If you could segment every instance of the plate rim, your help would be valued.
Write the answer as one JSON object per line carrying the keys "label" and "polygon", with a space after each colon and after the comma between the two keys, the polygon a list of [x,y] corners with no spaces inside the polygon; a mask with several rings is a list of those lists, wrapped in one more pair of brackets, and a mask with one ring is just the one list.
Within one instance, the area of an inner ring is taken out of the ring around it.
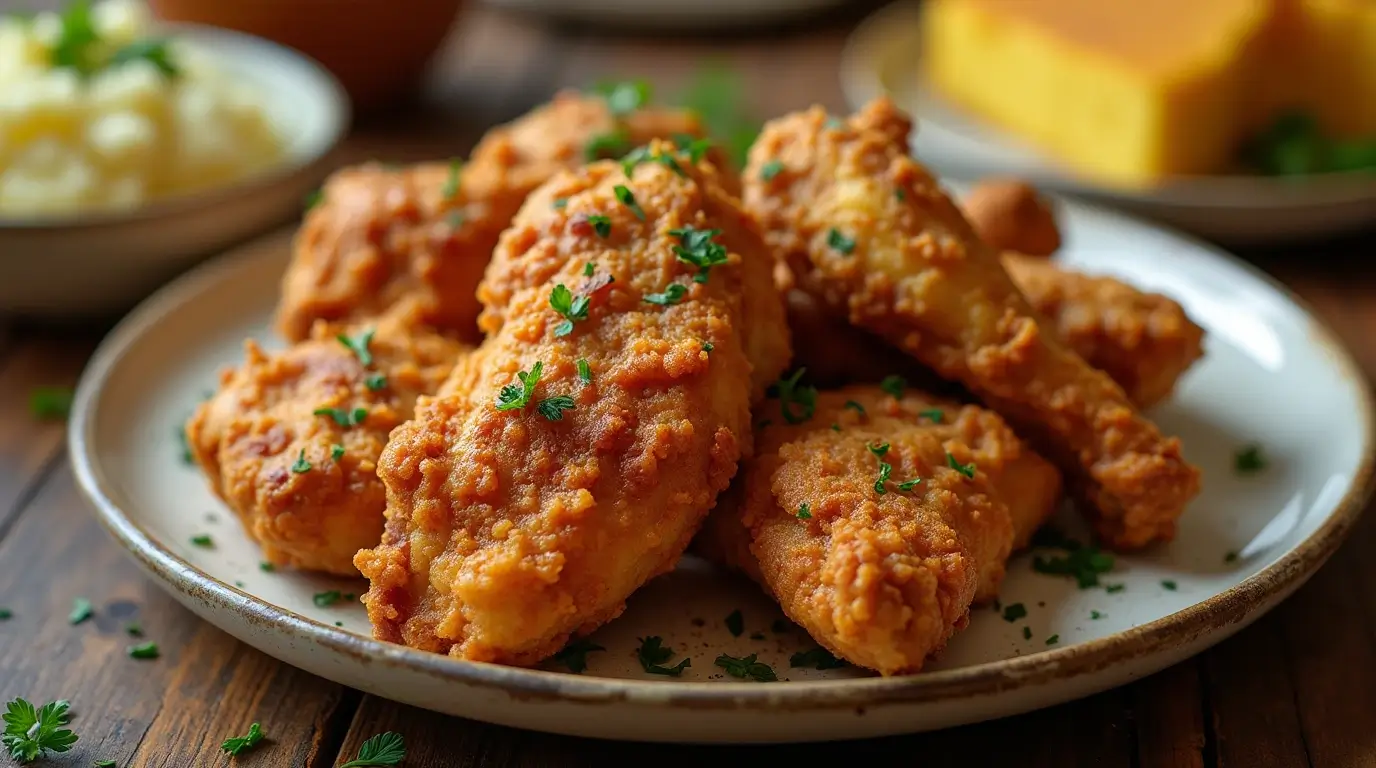
{"label": "plate rim", "polygon": [[[932,704],[1085,677],[1114,665],[1187,647],[1197,640],[1249,622],[1298,588],[1328,559],[1346,537],[1374,492],[1373,467],[1376,463],[1376,408],[1370,386],[1355,386],[1360,414],[1362,457],[1344,493],[1321,526],[1270,565],[1229,588],[1151,622],[1098,639],[971,666],[907,676],[785,682],[762,686],[748,683],[655,681],[597,677],[461,660],[392,644],[340,629],[263,600],[199,570],[142,527],[116,503],[95,449],[95,422],[104,386],[112,371],[149,327],[254,260],[267,258],[254,250],[291,232],[289,227],[232,249],[186,273],[149,296],[112,329],[89,360],[76,391],[68,427],[68,453],[78,488],[103,527],[162,587],[216,612],[229,611],[248,623],[314,642],[333,653],[462,686],[499,692],[524,701],[566,703],[619,701],[640,706],[702,710],[747,709],[778,711],[843,709],[880,704]],[[1261,270],[1197,238],[1089,203],[1061,198],[1062,211],[1090,214],[1136,230],[1154,230],[1250,274],[1306,315],[1312,340],[1324,349],[1344,380],[1361,383],[1366,377],[1336,333],[1302,300]]]}

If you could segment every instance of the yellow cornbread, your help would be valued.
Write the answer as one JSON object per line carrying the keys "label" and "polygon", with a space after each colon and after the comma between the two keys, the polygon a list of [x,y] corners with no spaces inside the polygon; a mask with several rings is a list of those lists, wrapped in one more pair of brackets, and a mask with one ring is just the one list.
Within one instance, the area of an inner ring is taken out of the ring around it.
{"label": "yellow cornbread", "polygon": [[1216,173],[1232,165],[1243,140],[1284,110],[1298,108],[1313,112],[1325,130],[1341,135],[1376,134],[1376,0],[1152,0],[1146,3],[1111,0],[929,0],[924,31],[924,55],[931,81],[945,96],[1005,128],[1081,172],[1120,186],[1146,186],[1168,175]]}

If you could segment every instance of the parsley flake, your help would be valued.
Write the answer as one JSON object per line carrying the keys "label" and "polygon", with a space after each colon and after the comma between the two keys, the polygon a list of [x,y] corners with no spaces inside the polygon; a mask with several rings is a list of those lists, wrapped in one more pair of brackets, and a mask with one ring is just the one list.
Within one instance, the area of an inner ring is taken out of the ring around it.
{"label": "parsley flake", "polygon": [[568,202],[568,198],[564,197],[560,197],[562,198],[557,198],[552,201],[552,206],[554,209],[561,210],[565,208]]}
{"label": "parsley flake", "polygon": [[373,365],[373,357],[369,347],[376,330],[371,328],[361,333],[357,338],[351,338],[345,334],[339,334],[336,338],[340,343],[354,353],[362,366],[367,367]]}
{"label": "parsley flake", "polygon": [[304,456],[304,449],[301,449],[298,458],[292,465],[290,469],[294,473],[300,474],[308,472],[314,467]]}
{"label": "parsley flake", "polygon": [[654,162],[664,166],[679,176],[687,175],[672,156],[646,146],[642,146],[633,150],[621,160],[623,171],[627,177],[631,177],[636,167],[645,162]]}
{"label": "parsley flake", "polygon": [[142,637],[144,633],[140,623],[133,621],[126,623],[124,630],[131,637]]}
{"label": "parsley flake", "polygon": [[593,136],[584,147],[585,160],[591,161],[623,156],[632,148],[629,133],[622,129],[618,129],[613,131]]}
{"label": "parsley flake", "polygon": [[137,61],[146,61],[157,69],[165,78],[174,79],[181,73],[170,55],[167,39],[150,38],[132,42],[117,50],[110,59],[108,66],[113,67]]}
{"label": "parsley flake", "polygon": [[1106,585],[1105,589],[1107,593],[1111,594],[1123,591],[1126,589],[1125,584],[1116,584]]}
{"label": "parsley flake", "polygon": [[678,304],[688,292],[687,287],[678,283],[674,283],[667,286],[664,292],[647,294],[643,296],[643,301],[662,306],[668,306]]}
{"label": "parsley flake", "polygon": [[896,399],[901,399],[908,382],[902,376],[896,375],[885,376],[879,386],[882,391],[890,395]]}
{"label": "parsley flake", "polygon": [[132,658],[142,660],[150,660],[160,658],[160,651],[157,643],[152,641],[130,646],[127,649],[127,653]]}
{"label": "parsley flake", "polygon": [[74,397],[74,391],[68,387],[45,387],[34,388],[30,393],[29,402],[30,412],[37,418],[41,420],[52,421],[62,420],[68,417]]}
{"label": "parsley flake", "polygon": [[1059,635],[1054,634],[1046,638],[1045,645],[1049,646],[1054,645],[1059,641]]}
{"label": "parsley flake", "polygon": [[678,260],[698,268],[699,272],[694,277],[695,282],[703,283],[707,282],[710,268],[728,263],[728,252],[724,245],[713,242],[713,238],[722,233],[719,229],[700,230],[688,226],[669,230],[670,235],[679,238],[680,243],[672,248]]}
{"label": "parsley flake", "polygon": [[590,306],[589,297],[581,295],[576,296],[561,282],[552,289],[549,299],[550,306],[566,319],[555,327],[554,332],[555,337],[562,337],[572,332],[575,322],[587,319]]}
{"label": "parsley flake", "polygon": [[701,350],[706,353],[711,353],[715,348],[714,344],[710,342],[703,342],[701,346]]}
{"label": "parsley flake", "polygon": [[451,200],[458,194],[460,186],[460,175],[463,165],[462,159],[457,158],[452,158],[449,164],[448,175],[441,189],[442,200]]}
{"label": "parsley flake", "polygon": [[91,618],[94,612],[92,603],[87,599],[83,597],[78,597],[73,599],[73,607],[69,613],[68,620],[70,625],[77,625],[82,623]]}
{"label": "parsley flake", "polygon": [[587,669],[587,653],[599,651],[605,651],[605,648],[590,641],[585,638],[579,638],[570,642],[561,650],[551,657],[554,661],[564,666],[573,673],[580,674]]}
{"label": "parsley flake", "polygon": [[592,380],[592,374],[589,363],[586,359],[579,359],[576,364],[578,377],[583,384],[590,384]]}
{"label": "parsley flake", "polygon": [[847,400],[844,405],[844,408],[854,410],[863,417],[867,415],[866,408],[858,402],[854,400]]}
{"label": "parsley flake", "polygon": [[643,638],[639,638],[641,644],[637,650],[638,659],[644,671],[648,673],[676,677],[681,676],[684,669],[691,666],[691,658],[685,658],[673,667],[661,666],[676,654],[670,649],[662,646],[662,638],[658,636],[650,636]]}
{"label": "parsley flake", "polygon": [[93,768],[117,768],[117,762],[113,759],[98,759],[92,762]]}
{"label": "parsley flake", "polygon": [[744,632],[744,621],[742,613],[738,608],[726,616],[724,622],[726,627],[734,637],[740,637]]}
{"label": "parsley flake", "polygon": [[65,700],[54,701],[37,708],[25,699],[17,698],[7,703],[3,716],[4,730],[0,742],[8,751],[10,756],[21,763],[31,762],[39,757],[46,751],[61,753],[69,751],[79,738],[74,732],[63,727],[68,724],[70,703]]}
{"label": "parsley flake", "polygon": [[511,384],[503,386],[499,392],[497,400],[496,409],[502,411],[522,409],[529,403],[542,374],[543,364],[537,361],[528,372],[518,370],[517,377],[521,385]]}
{"label": "parsley flake", "polygon": [[331,417],[340,427],[349,428],[363,424],[366,420],[368,413],[368,408],[359,407],[349,410],[334,408],[322,407],[314,410],[313,415]]}
{"label": "parsley flake", "polygon": [[838,423],[832,423],[830,427],[832,431],[838,432],[843,431]]}
{"label": "parsley flake", "polygon": [[847,237],[834,227],[828,231],[827,242],[828,246],[840,253],[844,255],[851,255],[856,247],[856,239]]}
{"label": "parsley flake", "polygon": [[1172,580],[1161,580],[1161,586],[1167,590],[1172,591],[1176,591],[1178,587],[1177,583]]}
{"label": "parsley flake", "polygon": [[457,210],[449,213],[446,217],[447,224],[454,230],[460,229],[466,221],[466,216],[463,211]]}
{"label": "parsley flake", "polygon": [[[807,368],[799,368],[791,376],[777,381],[771,388],[772,394],[779,399],[782,415],[788,424],[799,424],[807,421],[814,415],[816,407],[817,389],[813,386],[799,384]],[[794,411],[793,406],[797,406],[797,412]]]}
{"label": "parsley flake", "polygon": [[953,455],[948,452],[946,454],[948,466],[967,478],[972,478],[975,476],[976,466],[973,462],[968,464],[962,464],[957,461]]}
{"label": "parsley flake", "polygon": [[324,200],[324,193],[323,189],[316,189],[306,194],[303,200],[303,210],[308,212],[319,206]]}
{"label": "parsley flake", "polygon": [[752,679],[758,682],[774,682],[778,679],[772,667],[757,660],[758,654],[753,654],[739,659],[726,654],[720,654],[715,661],[716,666],[720,667],[733,677],[744,679]]}
{"label": "parsley flake", "polygon": [[199,534],[190,538],[190,543],[196,546],[204,548],[213,548],[213,541],[210,535],[206,534]]}
{"label": "parsley flake", "polygon": [[1099,586],[1099,576],[1113,571],[1115,561],[1112,554],[1101,552],[1096,546],[1084,546],[1074,541],[1068,541],[1065,547],[1067,555],[1045,558],[1038,555],[1033,558],[1033,569],[1040,573],[1051,575],[1066,575],[1075,578],[1080,589],[1086,589]]}
{"label": "parsley flake", "polygon": [[805,502],[799,506],[795,516],[799,519],[811,519],[812,515],[809,504]]}
{"label": "parsley flake", "polygon": [[1234,464],[1235,472],[1239,474],[1252,474],[1258,472],[1266,467],[1267,462],[1260,445],[1256,444],[1250,444],[1237,450],[1234,457]]}
{"label": "parsley flake", "polygon": [[934,423],[939,424],[943,422],[944,416],[944,412],[940,409],[926,409],[918,412],[918,417],[927,419]]}
{"label": "parsley flake", "polygon": [[901,202],[906,200],[906,192],[903,188],[895,189],[895,196],[897,200]]}
{"label": "parsley flake", "polygon": [[773,180],[784,168],[783,163],[776,158],[765,163],[761,168],[759,175],[760,179],[767,182]]}
{"label": "parsley flake", "polygon": [[330,607],[344,599],[343,593],[338,590],[331,590],[313,594],[312,599],[314,604],[318,607]]}
{"label": "parsley flake", "polygon": [[905,481],[898,484],[898,489],[903,492],[909,492],[919,484],[921,483],[921,478],[917,478]]}
{"label": "parsley flake", "polygon": [[378,391],[386,387],[387,383],[387,378],[385,374],[379,373],[375,373],[368,376],[365,380],[365,384],[370,391]]}
{"label": "parsley flake", "polygon": [[84,77],[93,73],[100,67],[96,57],[100,40],[88,0],[79,0],[69,4],[59,17],[60,25],[57,38],[49,51],[50,63],[54,68],[71,68]]}
{"label": "parsley flake", "polygon": [[887,454],[890,448],[890,443],[877,443],[875,444],[867,445],[867,450],[877,457],[882,457]]}
{"label": "parsley flake", "polygon": [[343,445],[339,444],[334,444],[331,448],[331,459],[337,463],[345,454],[345,449]]}
{"label": "parsley flake", "polygon": [[822,670],[842,668],[847,666],[847,662],[836,657],[825,649],[819,646],[809,650],[792,654],[790,658],[790,666],[796,668],[814,668],[818,670]]}
{"label": "parsley flake", "polygon": [[652,86],[645,80],[633,80],[632,81],[604,82],[597,84],[593,90],[605,100],[609,111],[616,117],[622,117],[632,113],[649,103],[652,96]]}
{"label": "parsley flake", "polygon": [[879,465],[879,475],[874,484],[874,490],[879,495],[884,495],[888,492],[885,483],[889,480],[892,470],[892,466],[888,463],[881,461]]}
{"label": "parsley flake", "polygon": [[593,226],[594,230],[599,237],[606,239],[611,234],[611,222],[608,216],[600,214],[594,214],[586,216],[586,221]]}
{"label": "parsley flake", "polygon": [[406,755],[405,742],[401,734],[394,732],[384,732],[366,740],[361,747],[357,758],[342,765],[338,768],[366,768],[389,767],[399,765]]}
{"label": "parsley flake", "polygon": [[582,274],[586,277],[592,277],[595,273],[595,266],[593,262],[587,262],[584,266],[583,272]]}
{"label": "parsley flake", "polygon": [[1098,620],[1106,617],[1107,615],[1097,610],[1091,610],[1090,616],[1091,620]]}
{"label": "parsley flake", "polygon": [[1024,618],[1028,615],[1026,608],[1022,603],[1016,603],[1004,607],[1002,617],[1006,621],[1012,623]]}
{"label": "parsley flake", "polygon": [[1232,563],[1236,562],[1239,558],[1239,553],[1235,551],[1230,551],[1225,554],[1224,561],[1226,563]]}
{"label": "parsley flake", "polygon": [[1024,625],[1022,629],[1022,635],[1024,640],[1030,640],[1032,637],[1032,629],[1028,626]]}
{"label": "parsley flake", "polygon": [[695,164],[702,160],[712,145],[712,140],[705,138],[699,138],[686,134],[677,134],[672,137],[677,150],[688,154],[690,161]]}
{"label": "parsley flake", "polygon": [[267,573],[271,573],[275,572],[276,567],[273,563],[266,561],[261,561],[259,564],[260,571]]}
{"label": "parsley flake", "polygon": [[569,395],[559,395],[541,400],[537,404],[538,413],[551,421],[561,421],[563,417],[563,411],[575,409],[575,402]]}
{"label": "parsley flake", "polygon": [[221,749],[226,755],[237,756],[257,745],[265,737],[259,723],[254,721],[250,726],[246,735],[239,737],[231,737],[222,742]]}
{"label": "parsley flake", "polygon": [[0,621],[5,621],[10,619],[13,617],[13,613],[10,609],[6,608],[0,607]]}
{"label": "parsley flake", "polygon": [[645,221],[647,217],[644,211],[637,202],[634,195],[630,189],[624,185],[614,185],[614,193],[619,202],[626,206],[640,221]]}

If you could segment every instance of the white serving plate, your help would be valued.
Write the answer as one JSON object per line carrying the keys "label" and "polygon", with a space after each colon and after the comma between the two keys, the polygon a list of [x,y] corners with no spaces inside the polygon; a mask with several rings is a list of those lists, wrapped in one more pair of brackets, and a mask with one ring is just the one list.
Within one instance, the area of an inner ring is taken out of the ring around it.
{"label": "white serving plate", "polygon": [[0,311],[50,317],[99,315],[129,308],[157,286],[199,260],[298,216],[305,199],[331,169],[329,157],[349,124],[349,99],[333,75],[295,51],[260,38],[204,25],[161,23],[158,32],[182,40],[213,57],[226,73],[261,92],[268,118],[286,140],[283,163],[228,186],[153,202],[127,212],[99,212],[29,218],[0,218]]}
{"label": "white serving plate", "polygon": [[944,177],[973,180],[989,176],[1018,176],[1045,190],[1081,196],[1131,211],[1216,240],[1232,244],[1265,244],[1308,237],[1327,236],[1376,225],[1376,173],[1325,174],[1302,178],[1231,175],[1173,177],[1154,189],[1115,189],[1071,172],[1014,136],[987,123],[943,99],[922,76],[921,7],[904,2],[884,8],[866,19],[852,34],[842,55],[841,82],[848,102],[855,108],[886,92],[898,106],[914,115],[920,123],[911,144],[917,157]]}
{"label": "white serving plate", "polygon": [[[1260,272],[1204,245],[1100,209],[1062,202],[1066,260],[1090,271],[1115,274],[1177,297],[1209,333],[1206,358],[1185,379],[1175,400],[1153,413],[1165,430],[1183,437],[1186,455],[1204,469],[1204,491],[1182,520],[1176,543],[1121,559],[1108,582],[1126,585],[1121,593],[1079,589],[1069,580],[1035,573],[1026,554],[1011,562],[1001,602],[1026,605],[1027,622],[1011,623],[982,608],[939,660],[917,676],[882,679],[848,669],[829,671],[790,669],[789,654],[813,646],[800,630],[771,631],[781,613],[758,589],[692,558],[634,595],[625,614],[592,637],[608,651],[591,654],[585,674],[512,668],[449,659],[371,640],[361,605],[316,607],[311,595],[330,588],[361,593],[365,583],[258,570],[259,554],[193,468],[181,464],[176,430],[214,382],[217,369],[240,361],[244,337],[269,338],[268,324],[286,254],[285,235],[227,255],[173,282],[128,316],[97,351],[80,384],[70,425],[70,450],[77,477],[101,522],[159,584],[201,617],[274,657],[335,681],[398,701],[479,720],[546,731],[618,739],[705,742],[794,741],[868,737],[946,727],[1045,707],[1135,680],[1188,657],[1243,628],[1296,589],[1336,548],[1369,497],[1372,455],[1372,409],[1366,383],[1333,334]],[[693,660],[682,681],[645,675],[635,661],[636,638],[650,635]],[[721,653],[758,653],[785,681],[766,684],[725,680],[712,661]],[[1234,449],[1254,441],[1264,446],[1272,465],[1258,476],[1237,477],[1232,468]],[[746,632],[733,638],[722,621],[735,608],[744,612]],[[214,549],[195,548],[188,540],[201,532],[213,535]],[[1067,509],[1060,524],[1083,534]]]}

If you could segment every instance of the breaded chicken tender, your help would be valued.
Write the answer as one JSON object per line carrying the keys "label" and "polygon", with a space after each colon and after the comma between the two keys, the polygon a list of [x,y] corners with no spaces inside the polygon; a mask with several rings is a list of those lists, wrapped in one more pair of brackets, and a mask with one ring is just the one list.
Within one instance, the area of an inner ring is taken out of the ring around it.
{"label": "breaded chicken tender", "polygon": [[700,122],[686,110],[645,108],[614,116],[603,98],[568,91],[512,123],[492,129],[476,147],[469,162],[431,162],[400,168],[372,164],[337,172],[323,187],[320,203],[309,212],[295,242],[293,259],[283,280],[276,328],[289,340],[305,338],[315,320],[357,320],[378,315],[404,297],[417,300],[423,309],[421,321],[469,339],[476,338],[475,320],[481,308],[474,294],[496,243],[530,192],[560,171],[573,168],[600,154],[621,155],[655,138],[704,135]]}
{"label": "breaded chicken tender", "polygon": [[1015,252],[1033,256],[1049,256],[1061,247],[1061,234],[1049,202],[1041,197],[1031,185],[1018,179],[995,179],[982,180],[961,202],[960,206],[978,236],[989,246],[1000,252]]}
{"label": "breaded chicken tender", "polygon": [[725,502],[711,516],[698,545],[710,556],[747,571],[775,596],[786,614],[837,656],[887,675],[915,672],[966,622],[971,601],[996,595],[1015,536],[1014,523],[996,488],[996,476],[1009,485],[1030,480],[1054,502],[1057,472],[1025,448],[998,416],[973,406],[940,405],[916,392],[898,400],[874,387],[857,386],[818,395],[813,416],[794,425],[777,419],[759,432],[757,454],[743,464],[741,481],[733,491],[734,506]]}
{"label": "breaded chicken tender", "polygon": [[398,314],[372,323],[345,327],[317,323],[311,338],[279,352],[266,352],[251,340],[245,342],[246,360],[240,368],[223,372],[218,393],[200,406],[186,426],[188,444],[213,489],[236,514],[271,563],[342,575],[357,575],[351,561],[359,549],[376,545],[382,531],[386,495],[374,469],[391,430],[411,417],[418,396],[435,392],[465,349],[464,345],[419,326],[413,317]]}
{"label": "breaded chicken tender", "polygon": [[[772,259],[752,220],[720,186],[711,168],[694,166],[666,142],[651,147],[676,163],[642,162],[628,178],[620,163],[600,162],[556,178],[528,201],[500,243],[482,289],[489,338],[481,350],[481,372],[472,391],[423,400],[414,420],[395,431],[378,467],[389,498],[383,543],[354,559],[372,586],[364,598],[377,638],[473,660],[528,666],[559,650],[572,635],[587,633],[620,614],[627,597],[650,577],[671,570],[749,446],[752,372],[744,313],[750,286],[770,286]],[[548,202],[554,189],[567,201],[558,208]],[[779,307],[775,335],[787,334]]]}
{"label": "breaded chicken tender", "polygon": [[[1120,387],[1073,352],[1027,302],[1001,265],[997,253],[980,239],[926,169],[910,159],[907,142],[912,123],[886,99],[878,99],[846,122],[832,123],[820,107],[770,122],[752,148],[744,198],[803,289],[852,323],[879,335],[949,379],[958,380],[1011,422],[1062,467],[1101,539],[1117,548],[1135,548],[1174,537],[1176,520],[1199,490],[1199,472],[1182,458],[1179,444],[1140,415]],[[760,172],[765,162],[779,161],[783,168],[765,181]]]}

